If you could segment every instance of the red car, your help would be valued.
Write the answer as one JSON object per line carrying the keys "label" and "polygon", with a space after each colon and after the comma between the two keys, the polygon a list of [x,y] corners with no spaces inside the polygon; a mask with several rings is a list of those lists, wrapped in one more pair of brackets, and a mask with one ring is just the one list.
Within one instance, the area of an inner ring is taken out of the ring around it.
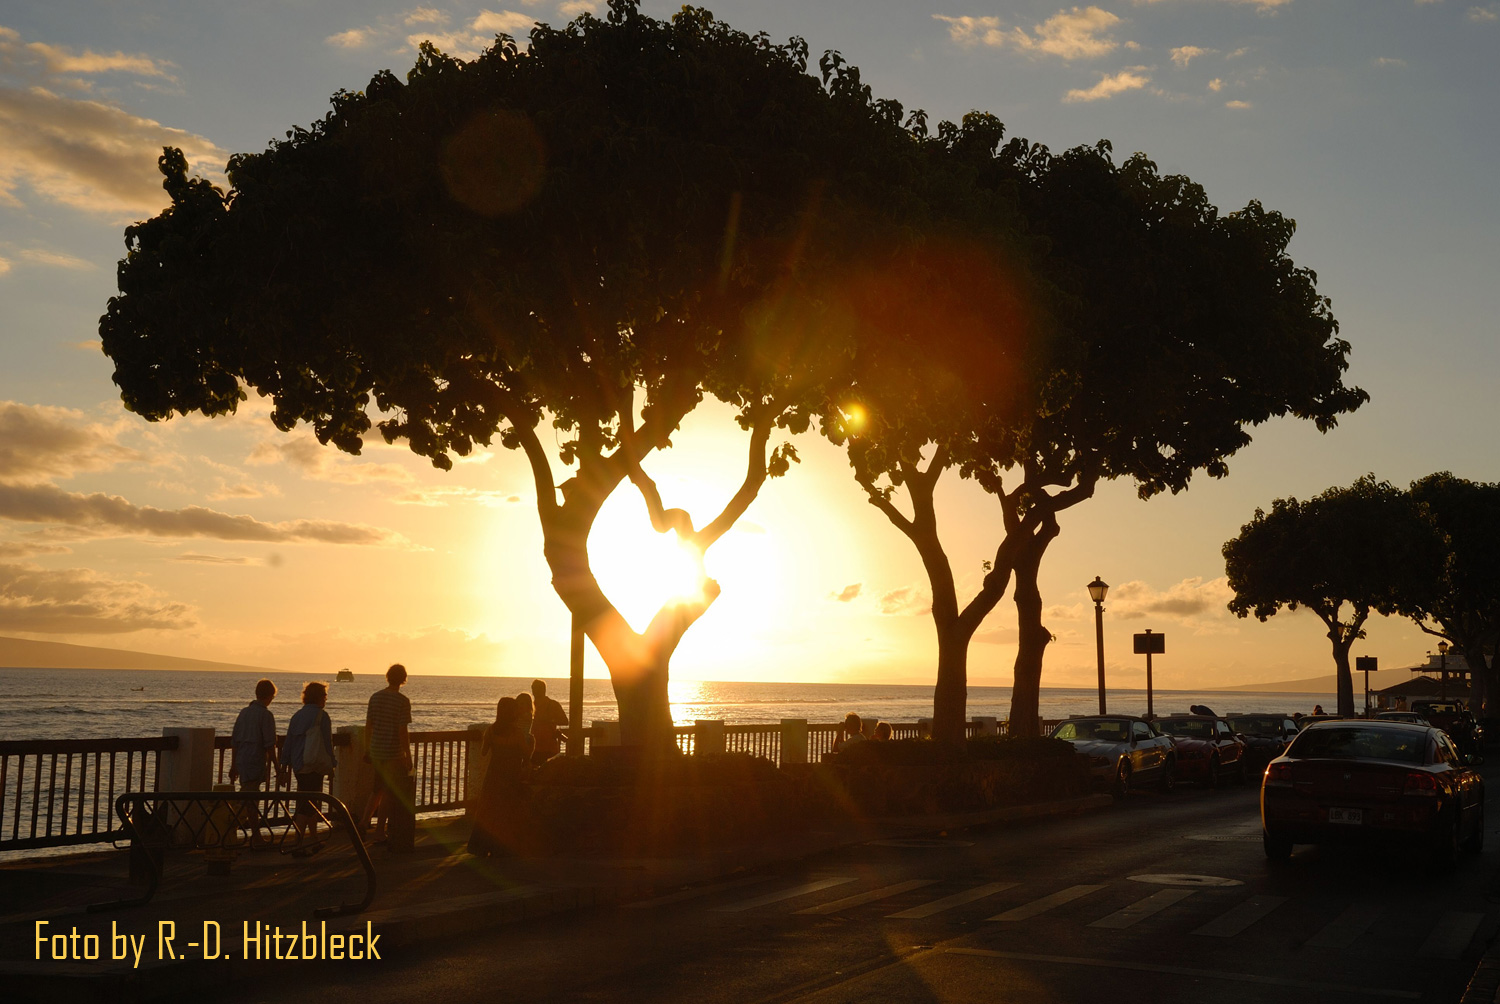
{"label": "red car", "polygon": [[1247,781],[1246,744],[1224,720],[1214,716],[1175,714],[1155,720],[1156,727],[1173,738],[1177,761],[1177,775],[1180,780],[1196,781],[1216,788],[1226,777],[1242,785]]}
{"label": "red car", "polygon": [[1484,783],[1471,758],[1459,753],[1451,738],[1440,729],[1396,722],[1347,720],[1319,722],[1302,731],[1284,755],[1272,761],[1265,771],[1261,795],[1264,850],[1270,860],[1287,860],[1294,844],[1394,840],[1420,844],[1430,849],[1439,862],[1452,861],[1460,850],[1480,851],[1484,838]]}

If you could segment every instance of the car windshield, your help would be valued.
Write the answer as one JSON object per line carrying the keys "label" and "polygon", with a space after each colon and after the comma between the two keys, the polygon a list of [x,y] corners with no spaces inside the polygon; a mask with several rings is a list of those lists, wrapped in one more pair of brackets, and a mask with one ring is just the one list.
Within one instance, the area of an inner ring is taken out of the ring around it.
{"label": "car windshield", "polygon": [[1053,734],[1054,738],[1066,740],[1098,740],[1114,742],[1122,742],[1128,740],[1128,723],[1121,721],[1086,721],[1067,721],[1058,727]]}
{"label": "car windshield", "polygon": [[1426,733],[1379,729],[1353,728],[1320,728],[1301,733],[1288,752],[1291,757],[1305,759],[1340,759],[1381,760],[1416,764],[1423,761]]}
{"label": "car windshield", "polygon": [[1245,716],[1226,719],[1234,731],[1249,735],[1266,736],[1279,736],[1281,719],[1271,716]]}
{"label": "car windshield", "polygon": [[1157,720],[1157,727],[1167,733],[1175,736],[1199,738],[1212,738],[1214,734],[1213,722],[1193,719],[1169,719]]}

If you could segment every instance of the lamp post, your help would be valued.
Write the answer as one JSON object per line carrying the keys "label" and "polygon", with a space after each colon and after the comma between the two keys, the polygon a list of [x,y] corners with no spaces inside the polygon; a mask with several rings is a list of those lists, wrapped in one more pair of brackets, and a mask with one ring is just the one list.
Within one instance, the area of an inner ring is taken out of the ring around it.
{"label": "lamp post", "polygon": [[1097,574],[1095,579],[1087,585],[1087,590],[1096,607],[1096,637],[1099,707],[1100,715],[1106,714],[1105,674],[1103,628],[1102,616],[1103,612],[1102,605],[1109,587]]}
{"label": "lamp post", "polygon": [[1446,702],[1447,681],[1446,660],[1446,656],[1450,646],[1446,641],[1440,641],[1437,645],[1440,657],[1440,700]]}

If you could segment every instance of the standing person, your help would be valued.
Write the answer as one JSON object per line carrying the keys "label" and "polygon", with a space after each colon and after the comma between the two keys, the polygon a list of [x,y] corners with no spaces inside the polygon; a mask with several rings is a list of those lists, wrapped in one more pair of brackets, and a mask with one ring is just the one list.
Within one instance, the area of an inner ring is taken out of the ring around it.
{"label": "standing person", "polygon": [[[324,711],[328,695],[327,684],[321,681],[312,681],[305,684],[302,693],[302,707],[291,717],[281,752],[282,762],[290,766],[295,775],[298,791],[323,792],[324,778],[333,773],[336,766],[330,716]],[[311,844],[316,821],[322,814],[311,800],[299,801],[293,820],[297,836],[297,846],[292,852],[295,857],[308,856],[322,846]]]}
{"label": "standing person", "polygon": [[524,793],[522,784],[531,750],[521,726],[519,703],[516,698],[504,697],[497,702],[495,721],[484,734],[481,744],[481,755],[489,757],[478,802],[473,813],[473,829],[467,846],[470,853],[480,856],[504,855],[510,852],[521,829],[519,819]]}
{"label": "standing person", "polygon": [[[232,757],[229,775],[231,784],[237,781],[241,792],[259,792],[277,765],[275,719],[268,707],[278,693],[275,685],[270,679],[260,679],[255,686],[255,698],[238,714],[232,733]],[[260,830],[260,816],[257,803],[248,803],[246,807],[252,844],[258,839]]]}
{"label": "standing person", "polygon": [[533,763],[539,765],[559,754],[561,746],[561,734],[559,730],[567,727],[569,723],[568,715],[559,702],[547,696],[545,681],[535,680],[531,687],[534,700],[533,736],[535,740],[535,749],[532,755]]}
{"label": "standing person", "polygon": [[535,712],[532,695],[524,692],[515,697],[517,708],[518,724],[525,736],[528,748],[528,758],[535,744],[534,731],[533,733]]}
{"label": "standing person", "polygon": [[410,774],[412,768],[408,728],[411,721],[411,709],[409,699],[399,691],[409,676],[405,667],[398,663],[390,666],[386,673],[387,687],[373,694],[368,702],[365,729],[366,760],[374,767],[374,782],[370,796],[357,821],[362,833],[372,815],[377,816],[373,842],[386,840],[386,828],[393,801],[397,798],[399,780]]}
{"label": "standing person", "polygon": [[862,721],[858,713],[850,712],[846,716],[839,735],[834,744],[834,752],[839,752],[851,745],[868,740],[864,734]]}
{"label": "standing person", "polygon": [[1312,714],[1321,716],[1325,714],[1321,704],[1316,704],[1314,708]]}

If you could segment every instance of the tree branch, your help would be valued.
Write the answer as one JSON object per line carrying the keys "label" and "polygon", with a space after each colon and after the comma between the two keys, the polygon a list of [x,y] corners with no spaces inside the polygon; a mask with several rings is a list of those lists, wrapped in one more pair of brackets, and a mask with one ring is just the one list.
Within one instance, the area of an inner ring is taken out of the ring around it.
{"label": "tree branch", "polygon": [[700,551],[705,551],[733,526],[753,502],[768,476],[767,449],[769,437],[780,409],[773,403],[768,402],[756,407],[748,450],[746,474],[739,488],[717,517],[696,534],[692,534],[690,520],[688,526],[691,538]]}

